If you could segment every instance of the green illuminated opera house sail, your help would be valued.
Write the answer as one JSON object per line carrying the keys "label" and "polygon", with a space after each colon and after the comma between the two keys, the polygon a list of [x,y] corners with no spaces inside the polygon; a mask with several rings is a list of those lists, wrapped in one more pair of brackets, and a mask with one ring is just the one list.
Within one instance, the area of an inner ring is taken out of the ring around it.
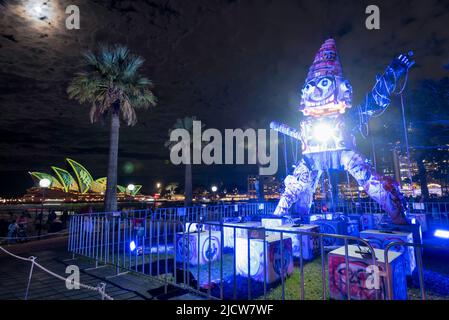
{"label": "green illuminated opera house sail", "polygon": [[[56,176],[56,177],[50,174],[41,172],[29,172],[37,187],[40,180],[45,178],[49,180],[50,184],[49,188],[60,190],[66,192],[71,192],[84,194],[89,193],[101,194],[105,192],[107,179],[106,177],[102,177],[95,180],[90,173],[84,166],[72,159],[67,158],[66,160],[73,172],[74,176],[68,171],[62,168],[54,166],[51,167]],[[142,185],[135,185],[134,190],[128,191],[125,187],[118,185],[117,188],[120,193],[129,193],[134,196],[139,193]]]}

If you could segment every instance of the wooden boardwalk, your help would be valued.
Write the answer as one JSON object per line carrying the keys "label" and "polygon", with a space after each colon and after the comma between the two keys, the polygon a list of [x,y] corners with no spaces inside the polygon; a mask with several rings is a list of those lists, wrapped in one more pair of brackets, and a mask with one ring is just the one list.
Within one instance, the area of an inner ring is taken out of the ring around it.
{"label": "wooden boardwalk", "polygon": [[[184,290],[170,286],[166,295],[164,291],[163,283],[146,276],[129,273],[115,277],[115,271],[114,267],[104,266],[97,269],[91,261],[80,258],[71,261],[71,255],[67,251],[67,238],[56,238],[15,245],[3,246],[6,250],[23,257],[35,256],[37,262],[54,273],[64,277],[69,276],[65,272],[67,265],[77,265],[80,270],[80,283],[96,287],[102,282],[106,283],[105,292],[115,300],[170,300],[201,299],[201,298]],[[102,296],[97,292],[83,288],[76,290],[67,289],[64,281],[56,278],[40,269],[35,267],[32,276],[28,299],[33,300],[100,300]],[[26,261],[19,260],[0,251],[0,300],[24,300],[31,263]]]}

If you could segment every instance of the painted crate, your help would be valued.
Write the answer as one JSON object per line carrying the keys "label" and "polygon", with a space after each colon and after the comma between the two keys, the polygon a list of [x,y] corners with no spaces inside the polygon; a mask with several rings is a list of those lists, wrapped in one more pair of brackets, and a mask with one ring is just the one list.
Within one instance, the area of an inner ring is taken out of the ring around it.
{"label": "painted crate", "polygon": [[176,259],[179,263],[185,261],[192,265],[205,264],[211,261],[215,261],[220,257],[221,243],[221,232],[217,231],[208,231],[204,231],[199,233],[192,233],[188,235],[183,233],[177,233],[176,250]]}
{"label": "painted crate", "polygon": [[[394,242],[400,242],[413,243],[413,235],[411,232],[407,232],[380,230],[368,230],[360,232],[360,238],[368,240],[371,245],[375,248],[381,249],[385,249],[388,244]],[[416,267],[415,253],[413,247],[406,247],[397,245],[399,246],[393,246],[389,251],[397,251],[403,253],[406,267],[406,271],[407,275],[411,275]]]}
{"label": "painted crate", "polygon": [[261,222],[262,227],[267,228],[271,228],[283,225],[285,219],[279,218],[263,218],[262,217]]}
{"label": "painted crate", "polygon": [[[278,227],[284,224],[284,219],[280,218],[262,218],[261,221],[262,228],[263,227],[267,229],[273,229],[276,227]],[[267,233],[268,235],[272,235],[276,234],[276,233],[268,231]]]}
{"label": "painted crate", "polygon": [[[280,226],[272,228],[281,231],[287,231],[286,233],[283,233],[283,238],[288,237],[292,238],[292,251],[294,257],[300,257],[300,247],[301,235],[293,233],[288,233],[288,231],[301,232],[318,233],[319,231],[319,226],[317,225],[305,224],[301,225],[285,224]],[[315,237],[310,235],[302,235],[302,257],[306,260],[310,260],[319,255],[320,248],[319,245],[319,237]],[[280,233],[276,234],[280,237]]]}
{"label": "painted crate", "polygon": [[422,238],[422,229],[420,224],[410,224],[406,225],[391,225],[390,228],[395,231],[405,232],[408,233],[412,233],[413,235],[413,239],[414,243],[418,243],[422,244],[423,243]]}
{"label": "painted crate", "polygon": [[[318,225],[320,229],[319,233],[333,234],[346,235],[348,231],[347,224],[344,220],[317,220],[312,223]],[[344,240],[331,237],[323,237],[323,246],[334,246],[344,244]]]}
{"label": "painted crate", "polygon": [[[262,225],[258,222],[244,222],[240,223],[236,222],[224,222],[223,233],[224,233],[223,237],[224,247],[227,248],[234,248],[234,226],[236,227],[235,230],[236,238],[248,238],[248,231],[250,234],[250,238],[263,238],[263,231],[258,230]],[[244,229],[240,227],[247,227],[258,228],[256,229]]]}
{"label": "painted crate", "polygon": [[363,214],[360,219],[361,229],[362,230],[367,230],[379,228],[379,227],[383,220],[384,216],[384,214]]}
{"label": "painted crate", "polygon": [[[292,245],[292,239],[288,237],[283,239],[283,254],[281,257],[281,241],[279,236],[271,235],[264,240],[262,239],[249,239],[250,253],[249,263],[250,271],[249,273],[252,280],[263,282],[265,275],[267,283],[272,283],[281,279],[281,276],[285,277],[292,274],[294,268],[293,264]],[[248,278],[248,239],[244,238],[237,238],[236,248],[235,252],[236,258],[236,270],[237,274]],[[264,245],[266,255],[264,259]],[[280,267],[282,263],[283,268]]]}
{"label": "painted crate", "polygon": [[[347,300],[348,296],[347,291],[347,275],[349,279],[350,298],[353,300],[374,300],[378,299],[383,300],[387,298],[387,285],[386,278],[381,276],[377,278],[378,281],[376,286],[371,267],[373,261],[371,257],[362,256],[358,246],[348,245],[349,275],[346,274],[345,250],[344,246],[332,251],[328,255],[329,285],[329,290],[331,299],[340,300]],[[391,269],[390,282],[392,284],[393,300],[407,300],[407,285],[405,268],[405,264],[402,253],[393,251],[389,253],[388,262]],[[385,271],[384,250],[378,249],[374,249],[378,268],[381,273]],[[362,250],[367,250],[367,247],[362,247]]]}

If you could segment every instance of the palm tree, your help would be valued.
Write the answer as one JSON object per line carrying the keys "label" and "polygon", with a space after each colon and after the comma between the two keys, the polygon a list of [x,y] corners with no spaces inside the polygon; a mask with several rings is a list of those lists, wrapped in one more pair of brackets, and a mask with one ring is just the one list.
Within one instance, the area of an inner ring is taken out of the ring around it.
{"label": "palm tree", "polygon": [[[185,162],[185,178],[184,193],[185,195],[184,206],[190,206],[192,203],[192,158],[188,159],[185,159],[184,164]],[[183,129],[187,130],[190,134],[191,139],[190,140],[190,146],[194,142],[192,141],[193,133],[193,122],[197,121],[196,117],[186,117],[182,119],[178,119],[174,125],[169,131],[169,137],[173,130],[179,129]],[[167,140],[165,146],[170,149],[179,142]],[[203,129],[204,124],[200,125]]]}
{"label": "palm tree", "polygon": [[167,191],[170,198],[174,195],[177,188],[178,188],[179,184],[175,182],[172,182],[168,184],[165,189]]}
{"label": "palm tree", "polygon": [[81,104],[87,103],[91,104],[90,115],[90,121],[93,123],[105,118],[110,117],[110,140],[106,195],[105,196],[105,211],[117,211],[117,166],[120,117],[120,112],[124,122],[131,127],[137,122],[135,108],[145,108],[156,105],[156,98],[151,90],[152,82],[138,72],[144,61],[142,57],[130,53],[127,47],[119,45],[112,46],[102,46],[97,54],[91,51],[84,53],[84,71],[77,73],[69,85],[67,91],[70,99],[75,99]]}

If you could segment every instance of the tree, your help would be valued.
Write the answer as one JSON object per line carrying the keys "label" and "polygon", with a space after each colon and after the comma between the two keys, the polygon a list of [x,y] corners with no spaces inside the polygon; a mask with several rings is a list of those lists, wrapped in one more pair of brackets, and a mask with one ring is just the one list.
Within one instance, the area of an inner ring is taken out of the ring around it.
{"label": "tree", "polygon": [[179,184],[175,182],[172,182],[168,184],[165,189],[167,191],[170,198],[174,195],[176,190],[179,186]]}
{"label": "tree", "polygon": [[91,104],[90,115],[90,121],[93,123],[109,117],[110,123],[110,137],[109,156],[107,176],[107,185],[105,199],[105,211],[117,211],[117,171],[120,113],[125,123],[130,127],[137,123],[136,108],[145,108],[156,105],[156,98],[151,90],[152,82],[138,73],[144,61],[144,58],[130,53],[127,47],[119,45],[112,46],[102,46],[97,53],[90,51],[84,53],[84,71],[76,74],[69,85],[67,91],[69,98],[76,100],[81,104],[87,103]]}
{"label": "tree", "polygon": [[[185,178],[184,191],[185,197],[184,206],[190,206],[192,203],[192,156],[190,156],[190,159],[184,159],[185,169]],[[193,122],[196,121],[196,117],[186,117],[182,119],[178,119],[174,125],[169,131],[169,137],[172,131],[178,129],[183,129],[188,131],[190,135],[189,146],[186,147],[190,148],[193,143],[192,139],[193,135]],[[167,140],[165,146],[171,150],[173,146],[181,142]],[[200,125],[203,129],[204,124]],[[192,152],[189,153],[192,154]]]}

